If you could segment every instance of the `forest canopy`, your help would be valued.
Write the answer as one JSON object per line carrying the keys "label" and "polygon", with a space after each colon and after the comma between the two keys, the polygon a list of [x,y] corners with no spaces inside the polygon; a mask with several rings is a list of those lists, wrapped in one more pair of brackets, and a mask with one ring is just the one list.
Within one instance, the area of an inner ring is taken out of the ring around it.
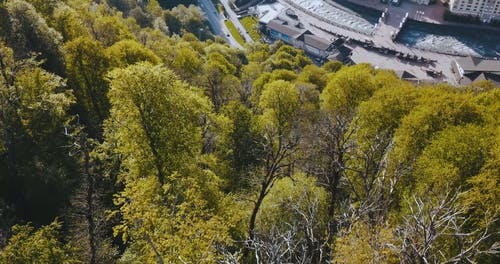
{"label": "forest canopy", "polygon": [[0,263],[389,263],[500,263],[500,187],[500,90],[487,80],[458,88],[447,84],[414,84],[398,79],[394,72],[376,69],[368,64],[348,66],[334,60],[318,67],[304,52],[278,42],[271,44],[255,43],[236,50],[211,33],[202,11],[189,1],[125,0],[0,0]]}

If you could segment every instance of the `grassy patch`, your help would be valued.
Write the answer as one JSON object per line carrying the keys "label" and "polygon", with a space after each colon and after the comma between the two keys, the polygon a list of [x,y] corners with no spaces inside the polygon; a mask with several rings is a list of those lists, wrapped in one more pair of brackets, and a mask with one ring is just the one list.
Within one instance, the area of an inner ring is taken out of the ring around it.
{"label": "grassy patch", "polygon": [[235,40],[243,46],[245,43],[245,42],[241,35],[233,23],[228,19],[223,23],[225,23],[232,36],[236,39]]}
{"label": "grassy patch", "polygon": [[243,26],[247,31],[251,37],[254,41],[260,41],[261,37],[257,27],[258,22],[256,18],[249,16],[242,18],[240,21]]}
{"label": "grassy patch", "polygon": [[216,5],[219,13],[222,14],[224,13],[224,8],[221,3],[217,3]]}

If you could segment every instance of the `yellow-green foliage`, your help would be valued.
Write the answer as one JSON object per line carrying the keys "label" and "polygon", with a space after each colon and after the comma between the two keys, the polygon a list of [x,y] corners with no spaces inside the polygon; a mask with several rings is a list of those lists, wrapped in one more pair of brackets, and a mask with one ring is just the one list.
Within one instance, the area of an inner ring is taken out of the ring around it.
{"label": "yellow-green foliage", "polygon": [[446,188],[457,188],[466,184],[466,180],[473,176],[478,174],[483,166],[487,157],[489,147],[494,140],[491,133],[476,125],[469,124],[464,126],[452,126],[434,135],[433,138],[426,147],[416,161],[415,168],[415,172],[416,180],[421,187],[427,189],[433,189],[438,192],[446,190]]}
{"label": "yellow-green foliage", "polygon": [[257,19],[251,16],[247,16],[239,20],[241,23],[246,30],[250,36],[254,41],[259,41],[261,40],[261,36],[257,28],[258,24],[258,23]]}
{"label": "yellow-green foliage", "polygon": [[322,108],[329,112],[345,115],[347,115],[360,103],[370,97],[377,88],[378,87],[374,84],[373,71],[368,65],[359,65],[357,66],[342,69],[338,72],[329,80],[328,84],[321,94]]}
{"label": "yellow-green foliage", "polygon": [[320,233],[326,231],[326,223],[324,220],[327,215],[327,211],[326,204],[329,198],[324,189],[316,185],[316,181],[313,177],[308,177],[301,173],[297,173],[291,177],[280,179],[276,181],[268,196],[264,199],[262,207],[262,212],[258,217],[258,228],[263,232],[268,232],[273,228],[277,228],[284,233],[289,229],[290,225],[302,226],[306,221],[311,221],[316,223],[310,223],[312,227],[316,228],[316,232]]}
{"label": "yellow-green foliage", "polygon": [[115,203],[120,209],[112,214],[122,214],[122,222],[114,228],[115,235],[121,235],[124,241],[128,241],[131,245],[121,261],[138,260],[142,262],[150,262],[157,258],[151,246],[152,242],[167,262],[177,262],[180,258],[185,261],[196,262],[215,263],[217,257],[216,246],[232,243],[228,233],[232,225],[227,219],[233,217],[224,213],[217,214],[219,204],[226,204],[225,199],[220,190],[221,181],[214,173],[196,168],[195,163],[201,148],[201,132],[197,125],[202,114],[209,111],[208,102],[194,89],[182,82],[168,69],[148,63],[138,63],[127,68],[114,70],[110,75],[111,87],[109,95],[112,106],[110,119],[106,127],[107,139],[116,143],[115,152],[123,156],[123,172],[119,176],[125,187],[115,199]]}
{"label": "yellow-green foliage", "polygon": [[[485,81],[458,88],[447,84],[416,86],[401,80],[391,71],[377,69],[367,64],[348,67],[336,61],[317,67],[303,51],[280,42],[270,45],[256,42],[241,49],[231,47],[221,38],[212,36],[200,9],[194,6],[162,10],[158,1],[0,0],[0,225],[1,263],[76,263],[76,253],[81,263],[90,263],[91,235],[95,234],[96,262],[116,258],[118,263],[233,263],[227,257],[247,253],[240,263],[257,263],[253,256],[260,254],[247,239],[253,238],[287,261],[273,259],[274,263],[293,262],[304,256],[307,263],[324,263],[326,258],[334,263],[396,263],[413,258],[402,254],[413,251],[406,246],[410,237],[417,246],[425,242],[422,234],[433,233],[407,229],[408,219],[419,220],[409,205],[419,198],[435,203],[436,193],[461,192],[452,209],[463,208],[456,216],[459,230],[441,235],[430,245],[428,253],[446,261],[462,250],[473,263],[496,263],[494,256],[487,260],[477,248],[465,252],[461,245],[471,245],[473,237],[485,231],[497,232],[499,207],[500,143],[500,89]],[[255,18],[245,17],[241,21],[254,40],[260,39]],[[227,19],[226,24],[240,45],[245,43],[235,26]],[[71,219],[62,230],[60,222],[45,225],[62,214]],[[478,248],[485,250],[498,239],[498,234],[482,241]],[[5,231],[15,224],[30,222],[34,225],[15,226],[11,236]],[[69,240],[79,251],[65,245]]]}
{"label": "yellow-green foliage", "polygon": [[484,165],[481,169],[480,173],[467,179],[467,183],[470,187],[467,193],[464,194],[463,201],[470,209],[471,215],[478,224],[482,227],[484,227],[485,223],[500,212],[500,205],[498,202],[500,199],[500,188],[498,188],[500,179],[500,166],[497,165],[500,164],[500,131],[497,127],[494,138],[491,141],[491,150],[487,153],[482,153],[487,157]]}
{"label": "yellow-green foliage", "polygon": [[394,231],[392,228],[385,226],[380,226],[372,227],[367,223],[363,221],[359,221],[352,224],[351,229],[341,231],[341,235],[337,238],[336,243],[333,263],[338,264],[348,263],[359,264],[374,262],[379,263],[400,263],[398,258],[396,245],[394,245]]}
{"label": "yellow-green foliage", "polygon": [[63,263],[68,264],[77,263],[81,263],[76,256],[77,249],[64,244],[59,238],[60,236],[62,224],[56,220],[52,223],[41,227],[37,230],[30,224],[13,226],[12,228],[13,236],[9,239],[8,244],[0,253],[0,263],[5,264],[19,264],[30,263],[34,264],[57,263]]}
{"label": "yellow-green foliage", "polygon": [[263,111],[260,121],[263,130],[270,129],[272,134],[277,134],[281,141],[281,136],[290,132],[292,124],[299,110],[299,98],[298,90],[289,82],[281,80],[277,80],[266,85],[262,93],[259,106]]}
{"label": "yellow-green foliage", "polygon": [[120,68],[137,63],[137,62],[146,61],[156,64],[160,62],[160,59],[150,50],[146,48],[134,40],[123,40],[114,44],[106,50],[112,66]]}
{"label": "yellow-green foliage", "polygon": [[241,35],[238,30],[232,22],[228,19],[227,18],[224,22],[230,32],[230,33],[233,37],[239,44],[243,46],[245,43],[245,41]]}

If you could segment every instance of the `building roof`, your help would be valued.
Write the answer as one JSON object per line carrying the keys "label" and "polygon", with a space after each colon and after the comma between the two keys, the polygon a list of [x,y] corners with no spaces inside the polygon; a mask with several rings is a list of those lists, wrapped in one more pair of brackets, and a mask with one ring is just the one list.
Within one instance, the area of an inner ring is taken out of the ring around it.
{"label": "building roof", "polygon": [[298,28],[292,25],[289,25],[288,22],[282,20],[276,19],[274,19],[268,23],[267,27],[273,30],[277,31],[281,33],[289,36],[296,39],[306,32],[308,30],[304,29]]}
{"label": "building roof", "polygon": [[383,54],[372,50],[368,50],[360,46],[355,46],[352,51],[350,57],[351,61],[355,64],[368,63],[372,65],[378,69],[386,69],[395,71],[395,73],[399,78],[410,81],[416,81],[431,82],[435,79],[431,77],[426,72],[427,68],[422,67],[420,64],[416,64],[408,63],[407,61],[398,59],[397,57],[393,55]]}
{"label": "building roof", "polygon": [[399,71],[395,71],[395,73],[398,77],[399,78],[405,80],[416,80],[418,79],[415,75],[408,71],[404,70],[397,70]]}
{"label": "building roof", "polygon": [[469,56],[469,57],[460,58],[456,59],[457,64],[466,72],[485,72],[500,73],[500,61],[496,60],[484,60],[482,59]]}
{"label": "building roof", "polygon": [[281,14],[285,7],[278,2],[275,3],[258,5],[254,7],[259,17],[259,23],[263,24],[267,24],[272,20],[279,16],[280,12]]}
{"label": "building roof", "polygon": [[473,82],[477,81],[486,80],[490,81],[495,85],[500,85],[500,74],[491,73],[487,72],[486,73],[480,72],[476,72],[472,73],[466,74],[461,78],[459,79],[459,83],[462,85],[467,85]]}
{"label": "building roof", "polygon": [[304,37],[304,43],[308,45],[324,51],[328,50],[331,47],[332,43],[331,41],[321,38],[311,34],[305,34]]}
{"label": "building roof", "polygon": [[257,3],[261,0],[231,0],[232,4],[237,8],[239,9],[243,9],[247,8],[252,5]]}

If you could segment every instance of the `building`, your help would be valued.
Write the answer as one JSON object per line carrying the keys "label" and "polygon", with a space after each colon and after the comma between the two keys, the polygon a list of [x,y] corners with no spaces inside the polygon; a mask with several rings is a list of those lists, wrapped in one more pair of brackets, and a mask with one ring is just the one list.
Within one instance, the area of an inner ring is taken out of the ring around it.
{"label": "building", "polygon": [[371,64],[376,69],[392,70],[400,79],[419,84],[424,83],[433,83],[442,81],[446,81],[443,76],[432,76],[427,73],[434,69],[428,67],[425,63],[410,63],[406,60],[397,57],[397,56],[389,54],[385,54],[375,51],[367,49],[361,46],[356,45],[348,48],[352,50],[350,56],[351,64],[355,65],[365,63]]}
{"label": "building", "polygon": [[229,2],[235,12],[237,12],[248,9],[250,7],[262,1],[263,0],[230,0]]}
{"label": "building", "polygon": [[479,17],[482,21],[486,22],[490,22],[493,20],[500,20],[500,0],[450,0],[449,4],[451,12],[458,15],[470,15]]}
{"label": "building", "polygon": [[401,79],[409,82],[416,83],[418,84],[420,81],[411,71],[401,70],[396,70],[398,71],[394,71],[397,77]]}
{"label": "building", "polygon": [[304,33],[309,32],[308,30],[299,27],[299,24],[293,24],[288,21],[277,18],[270,21],[267,25],[267,29],[269,34],[273,39],[277,40],[281,40],[288,44],[293,46],[297,48],[304,49],[304,42],[302,37]]}
{"label": "building", "polygon": [[431,1],[432,0],[411,0],[409,1],[414,2],[418,4],[425,5],[429,5]]}
{"label": "building", "polygon": [[276,3],[266,4],[262,4],[254,6],[249,9],[249,14],[258,17],[259,28],[260,27],[264,27],[272,20],[276,18],[281,14],[284,12],[285,8],[283,5],[278,2],[274,2]]}
{"label": "building", "polygon": [[452,68],[456,76],[458,83],[462,85],[467,85],[474,81],[483,80],[487,80],[491,81],[494,85],[500,85],[500,60],[486,60],[468,56],[470,57],[460,58],[455,60],[452,64]]}
{"label": "building", "polygon": [[332,54],[332,51],[337,40],[329,40],[321,38],[313,34],[308,30],[304,29],[301,23],[297,21],[290,21],[285,19],[275,18],[268,23],[265,27],[268,34],[273,40],[280,40],[296,48],[302,49],[306,52],[316,57],[325,58]]}
{"label": "building", "polygon": [[304,50],[309,53],[313,55],[318,57],[325,58],[329,56],[331,51],[332,51],[334,42],[329,40],[324,39],[316,36],[312,34],[305,34],[303,35],[304,43]]}

